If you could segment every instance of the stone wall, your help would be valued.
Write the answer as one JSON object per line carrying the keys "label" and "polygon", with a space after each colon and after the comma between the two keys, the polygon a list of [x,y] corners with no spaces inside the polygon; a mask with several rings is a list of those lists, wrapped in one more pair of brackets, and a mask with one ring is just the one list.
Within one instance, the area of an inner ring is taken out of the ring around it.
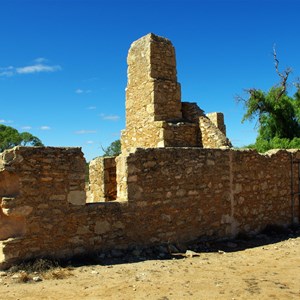
{"label": "stone wall", "polygon": [[[67,258],[75,255],[99,252],[109,249],[123,249],[136,246],[164,243],[180,243],[198,238],[209,239],[232,237],[241,232],[257,232],[270,224],[289,226],[292,222],[291,187],[291,158],[300,158],[300,152],[279,151],[262,156],[254,151],[241,151],[214,149],[188,148],[167,148],[137,149],[132,153],[120,155],[117,159],[118,200],[112,202],[92,203],[84,204],[84,189],[85,163],[81,151],[76,148],[34,148],[18,147],[2,153],[1,168],[1,192],[10,190],[2,187],[8,184],[3,178],[3,172],[18,181],[18,189],[11,188],[11,192],[4,192],[1,196],[1,208],[0,221],[8,230],[1,232],[0,253],[0,265],[2,269],[14,263],[37,257]],[[297,202],[293,211],[298,219],[299,206]]]}
{"label": "stone wall", "polygon": [[90,202],[111,201],[116,199],[117,192],[116,173],[116,166],[115,157],[98,157],[91,161],[89,165],[89,181],[90,181],[89,185],[90,195]]}
{"label": "stone wall", "polygon": [[209,119],[221,132],[222,133],[226,136],[226,126],[224,121],[224,117],[223,113],[217,112],[212,112],[214,113],[209,113],[205,115],[209,118]]}
{"label": "stone wall", "polygon": [[[138,146],[143,148],[146,144],[149,147],[157,147],[158,144],[157,133],[152,127],[157,127],[154,121],[167,121],[175,119],[181,119],[182,115],[181,110],[181,97],[180,86],[177,82],[177,76],[175,54],[175,49],[169,40],[157,36],[153,34],[149,34],[131,44],[127,59],[128,67],[128,81],[126,91],[126,131],[122,140],[122,148],[125,149]],[[162,129],[161,123],[157,126]]]}
{"label": "stone wall", "polygon": [[[283,151],[262,155],[254,151],[215,150],[188,148],[170,148],[166,149],[139,149],[134,153],[129,154],[126,158],[127,170],[127,182],[123,186],[122,194],[127,196],[128,200],[142,205],[150,205],[167,204],[172,206],[181,202],[182,210],[178,217],[183,217],[197,229],[200,235],[213,235],[219,237],[234,235],[240,232],[257,232],[269,224],[285,225],[292,223],[291,204],[291,163],[292,155],[299,156],[299,152],[295,153]],[[188,210],[186,217],[181,212]],[[178,221],[178,226],[183,220]]]}
{"label": "stone wall", "polygon": [[[241,151],[214,149],[188,148],[167,148],[137,149],[132,153],[120,155],[117,160],[118,201],[84,204],[84,190],[85,164],[81,151],[76,148],[33,148],[19,147],[2,153],[1,170],[0,174],[7,172],[19,181],[19,189],[12,188],[13,194],[1,195],[1,212],[0,216],[1,228],[6,227],[6,231],[0,231],[0,266],[4,268],[19,261],[37,257],[65,258],[80,254],[103,251],[109,249],[122,249],[139,245],[152,245],[158,243],[191,241],[196,238],[211,239],[231,237],[241,232],[254,233],[271,224],[287,226],[292,223],[291,181],[291,158],[300,158],[300,152],[279,151],[262,156],[254,151]],[[294,206],[295,222],[298,222],[299,202]],[[298,177],[295,169],[294,178]]]}
{"label": "stone wall", "polygon": [[199,119],[199,125],[201,133],[202,141],[203,148],[217,148],[228,147],[232,147],[231,143],[224,133],[223,132],[217,128],[217,127],[208,117],[204,116],[200,116]]}

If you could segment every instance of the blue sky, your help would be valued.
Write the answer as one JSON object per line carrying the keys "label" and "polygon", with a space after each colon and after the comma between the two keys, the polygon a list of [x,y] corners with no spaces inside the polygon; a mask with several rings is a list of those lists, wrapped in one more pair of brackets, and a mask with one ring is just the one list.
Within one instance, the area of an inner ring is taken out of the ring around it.
{"label": "blue sky", "polygon": [[11,126],[21,131],[28,131],[37,136],[48,146],[81,146],[87,161],[102,154],[101,146],[106,147],[120,136],[120,132],[125,126],[126,57],[131,42],[150,32],[169,38],[176,48],[178,80],[182,85],[182,101],[196,102],[206,113],[220,111],[224,113],[228,136],[236,147],[252,143],[256,138],[255,123],[240,123],[245,109],[235,101],[235,95],[245,95],[242,90],[254,87],[266,90],[279,81],[275,72],[272,49],[275,42],[281,69],[289,66],[293,67],[292,81],[300,74],[300,54],[299,23],[300,1],[294,0],[269,1],[223,0],[202,1],[198,0],[75,0],[0,0],[0,123]]}

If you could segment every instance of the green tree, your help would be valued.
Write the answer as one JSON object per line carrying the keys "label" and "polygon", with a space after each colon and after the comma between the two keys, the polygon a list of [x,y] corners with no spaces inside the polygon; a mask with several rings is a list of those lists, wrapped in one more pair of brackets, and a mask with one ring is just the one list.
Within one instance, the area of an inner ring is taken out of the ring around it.
{"label": "green tree", "polygon": [[105,157],[106,156],[119,156],[117,155],[121,154],[121,144],[120,140],[116,140],[110,144],[111,145],[106,148],[102,148],[103,152],[104,152],[103,156]]}
{"label": "green tree", "polygon": [[43,144],[40,139],[27,132],[19,133],[15,128],[1,124],[0,125],[0,152],[2,152],[5,150],[19,145],[24,146],[43,146]]}
{"label": "green tree", "polygon": [[252,121],[252,120],[257,118],[258,122],[258,135],[255,144],[248,146],[254,148],[261,152],[276,148],[288,148],[299,147],[300,145],[298,138],[300,138],[300,86],[296,84],[297,91],[293,97],[289,96],[287,91],[288,79],[291,69],[287,69],[282,72],[280,72],[278,68],[279,62],[277,58],[275,49],[273,49],[273,53],[275,62],[275,69],[280,78],[280,83],[274,86],[267,92],[254,88],[246,90],[248,94],[247,100],[239,96],[237,101],[241,101],[245,104],[246,112],[243,117],[242,122],[246,120]]}

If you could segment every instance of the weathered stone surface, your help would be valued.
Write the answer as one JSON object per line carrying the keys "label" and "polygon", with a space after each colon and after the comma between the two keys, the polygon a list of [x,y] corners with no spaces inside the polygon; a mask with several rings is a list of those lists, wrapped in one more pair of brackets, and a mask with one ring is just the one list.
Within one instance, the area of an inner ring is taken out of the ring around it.
{"label": "weathered stone surface", "polygon": [[110,223],[107,221],[97,221],[95,225],[95,233],[98,234],[102,234],[106,233],[110,231],[111,227]]}
{"label": "weathered stone surface", "polygon": [[223,119],[219,117],[219,119],[216,117],[216,113],[214,113],[210,114],[213,119],[213,121],[212,121],[206,116],[200,116],[199,119],[199,124],[201,132],[202,140],[202,144],[204,148],[227,148],[232,147],[231,143],[225,135],[226,131],[224,123],[219,121]]}
{"label": "weathered stone surface", "polygon": [[[226,137],[226,133],[223,115],[219,113],[210,114],[210,117],[205,116],[203,111],[194,103],[181,102],[181,89],[180,85],[177,81],[177,76],[175,50],[172,44],[168,39],[157,36],[151,33],[132,43],[129,51],[127,60],[128,64],[128,81],[126,91],[126,128],[122,133],[121,141],[122,145],[122,151],[131,151],[131,149],[139,147],[147,148],[158,147],[198,147],[217,148],[231,145]],[[205,122],[199,122],[200,117],[204,118]],[[200,133],[204,130],[203,134]]]}
{"label": "weathered stone surface", "polygon": [[72,191],[74,190],[70,191],[67,197],[67,201],[72,204],[77,205],[84,205],[86,202],[86,196],[85,191]]}
{"label": "weathered stone surface", "polygon": [[116,162],[115,157],[98,157],[90,162],[89,167],[89,176],[90,182],[89,187],[91,195],[91,199],[90,202],[96,202],[111,201],[116,199],[117,195],[116,170]]}

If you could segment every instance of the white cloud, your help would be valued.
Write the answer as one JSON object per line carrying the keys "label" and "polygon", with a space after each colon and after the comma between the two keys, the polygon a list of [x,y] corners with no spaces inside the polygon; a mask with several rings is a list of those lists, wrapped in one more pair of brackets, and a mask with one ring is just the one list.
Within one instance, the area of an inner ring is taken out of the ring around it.
{"label": "white cloud", "polygon": [[92,92],[91,90],[84,90],[79,88],[75,90],[75,93],[80,94],[88,94]]}
{"label": "white cloud", "polygon": [[47,60],[47,59],[41,57],[36,59],[35,59],[33,64],[31,65],[20,67],[8,66],[10,67],[0,67],[0,76],[6,77],[10,77],[19,74],[29,74],[45,72],[54,72],[58,71],[62,69],[60,65],[50,65],[46,64]]}
{"label": "white cloud", "polygon": [[101,115],[101,116],[103,120],[114,121],[118,121],[120,118],[120,116],[116,115]]}
{"label": "white cloud", "polygon": [[89,110],[95,110],[96,108],[96,106],[90,106],[86,108]]}
{"label": "white cloud", "polygon": [[75,134],[93,134],[97,132],[96,130],[78,130],[80,131],[75,131]]}
{"label": "white cloud", "polygon": [[40,130],[49,130],[52,129],[48,126],[42,126],[41,125]]}
{"label": "white cloud", "polygon": [[8,120],[0,119],[0,123],[6,124],[10,124],[14,122],[12,120]]}
{"label": "white cloud", "polygon": [[85,144],[94,144],[94,141],[90,140],[85,142],[87,143]]}
{"label": "white cloud", "polygon": [[34,65],[17,68],[16,69],[16,73],[19,74],[27,74],[45,72],[53,72],[61,70],[61,67],[58,65],[51,66],[42,64],[36,64]]}
{"label": "white cloud", "polygon": [[6,77],[10,77],[14,75],[14,73],[10,71],[2,71],[4,72],[0,72],[0,76]]}
{"label": "white cloud", "polygon": [[33,128],[30,126],[22,126],[21,129],[24,130],[30,130]]}
{"label": "white cloud", "polygon": [[0,67],[0,76],[4,76],[9,77],[14,75],[14,67],[10,66],[8,67]]}

